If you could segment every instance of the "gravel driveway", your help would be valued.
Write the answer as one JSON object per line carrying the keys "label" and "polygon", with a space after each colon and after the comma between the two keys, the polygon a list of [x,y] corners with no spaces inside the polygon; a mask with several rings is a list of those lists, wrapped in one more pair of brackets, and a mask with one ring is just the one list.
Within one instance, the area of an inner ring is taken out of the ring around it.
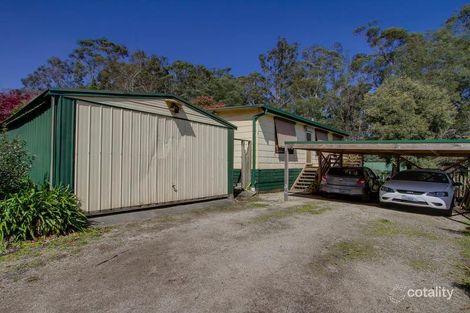
{"label": "gravel driveway", "polygon": [[[212,207],[208,202],[207,207],[113,226],[100,236],[77,247],[59,246],[5,259],[0,262],[0,312],[461,312],[470,311],[470,298],[460,286],[462,270],[461,242],[469,220],[462,216],[450,218],[412,213],[341,201],[295,198],[285,204],[280,193],[260,195],[256,200]],[[452,297],[409,297],[409,290],[423,290],[423,288],[439,291],[452,290]]]}

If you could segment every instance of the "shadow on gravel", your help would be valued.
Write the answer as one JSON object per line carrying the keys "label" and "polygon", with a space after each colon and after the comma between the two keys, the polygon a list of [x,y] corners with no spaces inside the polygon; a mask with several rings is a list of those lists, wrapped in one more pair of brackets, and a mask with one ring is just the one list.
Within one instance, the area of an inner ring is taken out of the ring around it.
{"label": "shadow on gravel", "polygon": [[[367,202],[363,201],[357,197],[342,195],[334,195],[324,196],[312,194],[311,195],[291,194],[290,197],[297,197],[313,199],[322,200],[333,202],[344,203],[349,203],[372,207],[379,209],[386,210],[391,210],[403,212],[412,214],[416,214],[436,216],[442,216],[446,213],[438,210],[418,207],[414,207],[396,204],[380,204],[377,197],[374,197],[371,201]],[[462,214],[458,212],[454,212],[452,216],[447,218],[450,218]],[[460,221],[456,220],[456,222],[462,222]]]}

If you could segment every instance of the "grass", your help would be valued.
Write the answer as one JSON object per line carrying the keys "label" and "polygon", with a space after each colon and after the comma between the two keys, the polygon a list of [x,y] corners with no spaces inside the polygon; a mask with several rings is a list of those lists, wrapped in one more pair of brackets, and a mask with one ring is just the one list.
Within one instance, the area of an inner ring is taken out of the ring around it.
{"label": "grass", "polygon": [[373,257],[376,253],[375,249],[372,244],[367,242],[355,241],[342,241],[337,243],[332,247],[331,251],[331,255],[335,258],[343,261],[354,260],[360,260],[367,259]]}
{"label": "grass", "polygon": [[236,211],[244,209],[244,207],[239,205],[240,204],[234,203],[236,204],[227,204],[216,206],[207,207],[193,210],[191,212],[198,215],[213,213],[220,213],[227,212]]}
{"label": "grass", "polygon": [[160,217],[156,220],[160,223],[172,223],[180,221],[183,219],[181,216],[169,215],[164,215]]}
{"label": "grass", "polygon": [[249,201],[251,202],[247,202],[245,205],[246,208],[265,208],[269,206],[270,206],[270,204],[265,202]]}
{"label": "grass", "polygon": [[311,203],[300,206],[296,206],[285,209],[282,209],[264,214],[258,216],[254,218],[253,223],[263,223],[271,221],[288,217],[293,215],[304,214],[321,214],[331,209],[330,208],[324,207],[319,207],[316,205]]}
{"label": "grass", "polygon": [[423,259],[413,259],[409,261],[409,263],[410,267],[417,271],[434,271],[436,268],[436,266],[432,261]]}
{"label": "grass", "polygon": [[236,201],[232,203],[216,206],[209,207],[198,209],[193,210],[192,213],[198,214],[219,213],[239,211],[244,209],[263,208],[267,207],[271,204],[264,202],[262,202],[255,198],[245,201]]}
{"label": "grass", "polygon": [[11,261],[15,261],[24,258],[40,256],[48,252],[59,253],[70,252],[75,253],[79,251],[81,247],[95,240],[111,230],[110,226],[103,228],[89,228],[81,232],[77,232],[64,236],[58,236],[42,238],[34,241],[25,241],[12,243],[4,253],[0,257],[0,262]]}
{"label": "grass", "polygon": [[376,236],[385,236],[389,237],[394,236],[401,236],[414,237],[425,238],[431,240],[439,240],[440,238],[432,233],[426,232],[416,228],[410,226],[400,225],[389,220],[385,219],[380,219],[373,222],[371,229],[371,233]]}

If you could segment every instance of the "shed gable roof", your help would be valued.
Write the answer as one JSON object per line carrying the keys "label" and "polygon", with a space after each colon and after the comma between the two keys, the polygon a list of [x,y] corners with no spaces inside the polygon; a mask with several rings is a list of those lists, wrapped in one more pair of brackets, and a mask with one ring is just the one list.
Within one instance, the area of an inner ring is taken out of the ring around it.
{"label": "shed gable roof", "polygon": [[[33,99],[21,108],[4,122],[7,125],[14,120],[27,114],[31,110],[45,102],[45,99],[50,96],[61,96],[73,98],[86,97],[122,98],[159,99],[162,100],[175,100],[187,106],[193,110],[221,124],[225,127],[236,129],[237,127],[224,119],[209,112],[177,96],[169,94],[145,93],[117,91],[95,90],[71,89],[64,89],[54,88],[45,91]],[[100,104],[107,104],[100,101]]]}

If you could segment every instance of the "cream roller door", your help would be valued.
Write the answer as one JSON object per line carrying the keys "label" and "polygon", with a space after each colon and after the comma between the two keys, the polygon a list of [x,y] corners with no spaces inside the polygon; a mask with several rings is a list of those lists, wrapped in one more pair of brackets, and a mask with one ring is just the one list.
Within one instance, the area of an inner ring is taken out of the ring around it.
{"label": "cream roller door", "polygon": [[139,206],[226,195],[227,191],[227,129],[221,127],[147,113],[97,105],[83,101],[77,101],[75,165],[75,190],[84,211],[94,213],[104,210]]}

